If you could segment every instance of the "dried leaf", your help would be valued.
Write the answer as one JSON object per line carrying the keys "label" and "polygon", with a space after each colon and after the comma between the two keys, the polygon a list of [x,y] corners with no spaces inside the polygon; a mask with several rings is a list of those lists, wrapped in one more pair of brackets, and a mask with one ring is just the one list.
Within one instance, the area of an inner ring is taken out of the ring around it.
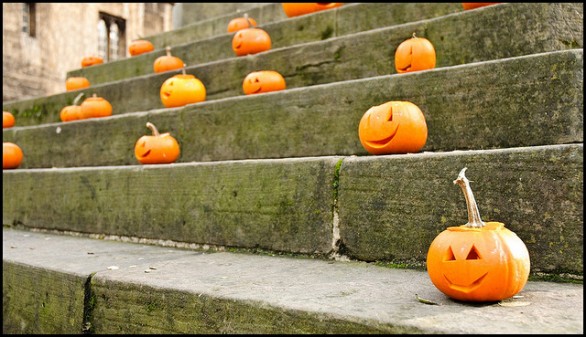
{"label": "dried leaf", "polygon": [[506,301],[504,302],[502,301],[498,303],[499,306],[510,307],[518,307],[527,306],[531,304],[530,302],[518,301]]}
{"label": "dried leaf", "polygon": [[415,294],[416,297],[419,302],[430,305],[441,305],[441,304],[430,300],[424,299],[418,296],[418,294]]}

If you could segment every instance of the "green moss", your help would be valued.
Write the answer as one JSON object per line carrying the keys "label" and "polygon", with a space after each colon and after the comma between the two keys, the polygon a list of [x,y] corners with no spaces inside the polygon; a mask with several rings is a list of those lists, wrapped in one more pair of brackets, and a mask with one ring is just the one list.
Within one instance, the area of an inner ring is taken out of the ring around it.
{"label": "green moss", "polygon": [[321,32],[321,40],[325,40],[333,36],[334,29],[330,26],[327,26],[325,30]]}

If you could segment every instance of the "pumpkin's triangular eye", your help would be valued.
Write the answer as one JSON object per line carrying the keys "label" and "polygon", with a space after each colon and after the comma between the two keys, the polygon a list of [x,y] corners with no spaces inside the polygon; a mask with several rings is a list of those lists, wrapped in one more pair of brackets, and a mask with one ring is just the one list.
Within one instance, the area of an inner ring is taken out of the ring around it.
{"label": "pumpkin's triangular eye", "polygon": [[466,260],[475,260],[480,259],[479,255],[475,246],[472,246],[470,252],[469,252],[467,257]]}
{"label": "pumpkin's triangular eye", "polygon": [[455,257],[451,247],[449,247],[446,258],[446,261],[451,261],[455,260]]}

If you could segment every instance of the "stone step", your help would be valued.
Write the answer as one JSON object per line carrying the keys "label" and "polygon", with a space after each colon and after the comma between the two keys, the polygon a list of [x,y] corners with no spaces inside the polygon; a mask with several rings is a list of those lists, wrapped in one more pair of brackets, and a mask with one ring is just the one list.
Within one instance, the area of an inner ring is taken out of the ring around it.
{"label": "stone step", "polygon": [[[279,19],[280,16],[286,17],[283,11],[280,3],[251,3],[247,2],[233,3],[206,3],[175,3],[178,11],[175,15],[174,22],[175,30],[178,30],[201,24],[203,25],[198,29],[193,29],[193,34],[197,34],[201,30],[206,30],[207,24],[212,23],[216,20],[223,20],[228,16],[231,18],[245,13],[254,14],[254,18],[262,19],[261,22],[270,22]],[[228,20],[223,28],[221,34],[225,32]]]}
{"label": "stone step", "polygon": [[[280,48],[247,57],[235,57],[188,67],[187,72],[201,79],[206,87],[208,101],[233,96],[242,96],[242,80],[250,72],[261,69],[272,69],[278,71],[285,77],[288,89],[341,81],[394,74],[394,49],[404,40],[416,32],[418,36],[425,36],[435,43],[438,56],[437,67],[441,69],[450,66],[553,51],[582,48],[583,22],[581,4],[512,3],[492,6],[479,10],[462,12],[437,18],[367,31],[321,41]],[[59,113],[63,107],[69,105],[80,91],[90,95],[95,93],[111,102],[114,108],[113,114],[117,114],[163,108],[159,94],[162,83],[176,72],[160,74],[145,75],[130,79],[94,86],[89,89],[22,101],[4,102],[2,107],[15,115],[20,126],[54,122],[59,121]],[[483,30],[477,27],[492,27]],[[511,17],[524,18],[512,20]]]}
{"label": "stone step", "polygon": [[423,151],[441,151],[516,147],[583,142],[583,48],[436,69],[417,73],[388,75],[287,90],[259,95],[234,97],[199,103],[181,108],[154,110],[83,121],[3,129],[3,139],[20,145],[26,155],[20,168],[102,166],[107,165],[133,165],[138,163],[134,155],[134,145],[140,137],[151,132],[145,126],[147,121],[154,123],[161,132],[169,132],[178,140],[182,152],[177,162],[210,161],[261,158],[279,158],[336,155],[367,155],[358,138],[358,124],[363,114],[372,106],[393,100],[408,100],[419,106],[424,114],[428,127],[428,139]]}
{"label": "stone step", "polygon": [[430,242],[448,226],[461,225],[467,221],[465,201],[459,188],[452,183],[461,169],[466,166],[484,221],[501,221],[525,242],[531,255],[533,272],[583,274],[583,221],[583,143],[488,150],[477,150],[362,157],[337,156],[132,166],[50,169],[3,170],[3,224],[17,226],[151,240],[156,243],[168,240],[190,244],[326,256],[339,254],[363,261],[382,261],[422,268]]}
{"label": "stone step", "polygon": [[[253,11],[248,12],[271,37],[271,50],[313,41],[318,41],[382,27],[391,26],[437,17],[463,10],[459,3],[365,3],[347,4],[341,7],[289,19],[285,16],[280,3],[261,7],[258,12],[259,16],[255,16]],[[227,33],[228,19],[244,15],[241,13],[219,19],[210,20],[220,34],[209,34],[198,25],[168,32],[151,39],[156,48],[154,52],[107,63],[99,66],[76,69],[69,72],[67,77],[84,76],[94,85],[145,75],[153,74],[153,64],[156,59],[165,54],[165,46],[172,46],[172,54],[182,59],[188,67],[201,64],[235,57],[232,47],[233,33]],[[275,22],[264,19],[271,16]],[[194,29],[200,32],[194,35]]]}
{"label": "stone step", "polygon": [[[476,304],[452,301],[435,288],[424,271],[389,268],[361,262],[345,261],[326,261],[278,256],[258,256],[234,253],[197,251],[21,231],[3,228],[3,333],[47,334],[132,334],[161,333],[216,334],[265,333],[274,334],[329,333],[340,334],[352,333],[501,334],[583,334],[583,285],[530,280],[516,298],[496,302]],[[432,305],[421,302],[418,297],[438,304]]]}

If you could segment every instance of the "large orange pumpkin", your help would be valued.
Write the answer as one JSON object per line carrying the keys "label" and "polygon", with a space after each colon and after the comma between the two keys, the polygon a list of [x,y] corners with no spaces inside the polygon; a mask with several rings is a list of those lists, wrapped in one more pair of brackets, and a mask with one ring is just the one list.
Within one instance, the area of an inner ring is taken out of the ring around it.
{"label": "large orange pumpkin", "polygon": [[9,112],[5,111],[3,111],[3,128],[9,128],[14,126],[15,124],[15,119],[13,114]]}
{"label": "large orange pumpkin", "polygon": [[460,185],[466,200],[468,212],[468,223],[460,226],[449,227],[438,235],[432,242],[429,248],[426,261],[428,274],[432,282],[441,292],[454,299],[462,301],[481,302],[497,301],[509,298],[521,291],[527,282],[530,269],[530,260],[528,251],[522,240],[513,232],[506,228],[502,222],[483,222],[480,217],[477,205],[465,174],[466,168],[462,169],[454,183]]}
{"label": "large orange pumpkin", "polygon": [[135,145],[135,156],[138,161],[143,164],[153,164],[172,163],[179,157],[180,151],[179,145],[175,138],[168,133],[160,134],[154,124],[147,122],[146,126],[154,133],[150,136],[146,135],[139,138]]}
{"label": "large orange pumpkin", "polygon": [[14,169],[18,167],[21,163],[23,159],[23,153],[21,148],[17,145],[13,143],[9,142],[3,142],[3,169]]}
{"label": "large orange pumpkin", "polygon": [[103,58],[95,56],[88,56],[83,58],[82,59],[81,64],[82,68],[100,64],[102,64],[104,63]]}
{"label": "large orange pumpkin", "polygon": [[166,80],[162,85],[160,91],[160,97],[162,102],[165,107],[177,107],[192,103],[204,101],[206,97],[206,89],[203,83],[193,75],[185,73],[185,69],[184,68],[182,74],[178,74]]}
{"label": "large orange pumpkin", "polygon": [[263,70],[249,73],[245,78],[242,85],[244,93],[247,95],[268,92],[282,90],[286,89],[286,85],[285,80],[281,74],[275,71],[269,70]]}
{"label": "large orange pumpkin", "polygon": [[166,55],[158,57],[155,61],[153,65],[153,69],[155,73],[158,73],[167,71],[180,69],[186,66],[180,58],[171,55],[171,47],[167,46],[166,49]]}
{"label": "large orange pumpkin", "polygon": [[269,34],[261,28],[245,28],[240,30],[235,33],[232,42],[232,48],[237,56],[241,56],[250,54],[254,54],[265,51],[270,50],[271,46],[271,40]]}
{"label": "large orange pumpkin", "polygon": [[248,17],[248,14],[245,13],[243,17],[238,17],[231,20],[228,25],[227,30],[228,33],[232,33],[240,30],[246,28],[256,27],[257,26],[257,22],[252,18]]}
{"label": "large orange pumpkin", "polygon": [[462,3],[463,8],[464,10],[468,10],[477,8],[491,5],[495,4],[499,4],[495,2],[496,3]]}
{"label": "large orange pumpkin", "polygon": [[63,122],[67,122],[84,118],[82,115],[82,109],[80,105],[78,105],[79,101],[84,94],[85,93],[79,93],[74,100],[72,105],[64,107],[60,112],[60,118]]}
{"label": "large orange pumpkin", "polygon": [[153,51],[154,50],[154,46],[151,42],[147,40],[139,39],[140,40],[135,40],[131,42],[128,49],[131,56],[134,56]]}
{"label": "large orange pumpkin", "polygon": [[428,132],[425,118],[421,110],[413,103],[406,101],[390,101],[377,106],[374,106],[367,110],[361,119],[359,125],[359,138],[362,145],[369,153],[377,155],[380,154],[391,154],[419,152],[426,143]]}
{"label": "large orange pumpkin", "polygon": [[282,7],[285,13],[289,17],[293,17],[303,15],[320,11],[334,8],[339,7],[343,5],[343,3],[282,3]]}
{"label": "large orange pumpkin", "polygon": [[84,77],[70,77],[66,79],[66,84],[65,82],[66,87],[66,91],[71,91],[86,88],[90,86],[90,83],[88,79]]}
{"label": "large orange pumpkin", "polygon": [[82,119],[91,118],[107,117],[112,115],[113,108],[109,101],[94,94],[92,95],[94,96],[86,98],[81,105],[81,113]]}
{"label": "large orange pumpkin", "polygon": [[415,32],[412,37],[402,42],[398,47],[395,53],[395,68],[398,73],[403,73],[431,69],[435,68],[436,62],[436,53],[433,44],[428,40],[424,38],[415,37]]}

